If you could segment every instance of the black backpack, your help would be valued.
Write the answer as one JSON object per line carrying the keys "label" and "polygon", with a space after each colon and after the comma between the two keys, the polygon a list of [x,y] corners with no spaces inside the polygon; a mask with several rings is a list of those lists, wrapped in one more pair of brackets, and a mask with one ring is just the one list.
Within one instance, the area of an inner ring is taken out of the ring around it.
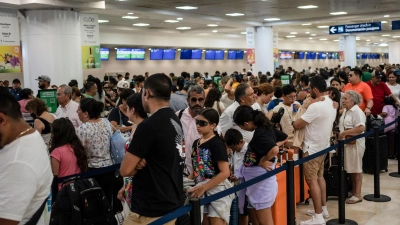
{"label": "black backpack", "polygon": [[55,201],[52,207],[51,214],[50,225],[116,225],[117,223],[110,205],[102,190],[95,179],[91,178],[85,179],[80,179],[75,177],[64,182],[73,181],[64,186],[58,193]]}

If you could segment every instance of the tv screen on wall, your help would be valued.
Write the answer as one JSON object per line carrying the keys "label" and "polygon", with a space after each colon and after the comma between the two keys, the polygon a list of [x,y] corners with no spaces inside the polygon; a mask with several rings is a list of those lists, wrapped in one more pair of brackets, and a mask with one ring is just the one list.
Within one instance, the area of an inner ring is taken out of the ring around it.
{"label": "tv screen on wall", "polygon": [[109,48],[100,48],[100,57],[102,61],[105,61],[109,59]]}
{"label": "tv screen on wall", "polygon": [[176,53],[176,49],[164,49],[163,52],[163,60],[175,60]]}
{"label": "tv screen on wall", "polygon": [[206,50],[205,56],[205,60],[214,60],[215,58],[215,50]]}
{"label": "tv screen on wall", "polygon": [[236,51],[236,59],[238,59],[243,60],[244,56],[244,51],[238,50],[240,51]]}
{"label": "tv screen on wall", "polygon": [[165,50],[161,49],[151,49],[150,52],[150,60],[162,60],[163,58],[163,51]]}
{"label": "tv screen on wall", "polygon": [[224,58],[224,51],[222,50],[216,50],[215,53],[215,60],[223,60]]}
{"label": "tv screen on wall", "polygon": [[192,50],[188,49],[182,49],[180,55],[180,59],[185,59],[183,60],[192,59]]}
{"label": "tv screen on wall", "polygon": [[116,52],[116,59],[119,60],[130,60],[131,58],[131,53],[132,49],[128,48],[118,48]]}
{"label": "tv screen on wall", "polygon": [[191,59],[202,59],[202,50],[200,49],[193,49],[192,52]]}
{"label": "tv screen on wall", "polygon": [[136,49],[131,49],[131,60],[144,60],[145,58],[145,49],[143,48],[134,48]]}

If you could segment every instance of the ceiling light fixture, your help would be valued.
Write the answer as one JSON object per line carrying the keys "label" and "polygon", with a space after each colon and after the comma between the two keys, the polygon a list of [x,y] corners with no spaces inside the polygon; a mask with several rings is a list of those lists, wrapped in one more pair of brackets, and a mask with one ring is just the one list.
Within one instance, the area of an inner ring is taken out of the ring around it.
{"label": "ceiling light fixture", "polygon": [[348,13],[346,12],[333,12],[329,14],[333,15],[345,15]]}
{"label": "ceiling light fixture", "polygon": [[318,8],[318,6],[312,5],[307,5],[303,6],[299,6],[296,8],[303,9],[307,9]]}
{"label": "ceiling light fixture", "polygon": [[215,33],[219,32],[216,30],[211,31],[214,33]]}
{"label": "ceiling light fixture", "polygon": [[137,23],[132,25],[136,26],[149,26],[149,24],[145,23]]}
{"label": "ceiling light fixture", "polygon": [[178,6],[180,7],[176,7],[176,9],[189,10],[199,9],[197,8],[199,7],[189,6]]}
{"label": "ceiling light fixture", "polygon": [[172,23],[177,23],[180,21],[176,20],[166,20],[163,22]]}
{"label": "ceiling light fixture", "polygon": [[394,38],[400,38],[400,36],[391,36]]}
{"label": "ceiling light fixture", "polygon": [[385,18],[390,17],[390,15],[384,15]]}
{"label": "ceiling light fixture", "polygon": [[209,24],[206,26],[213,27],[218,27],[218,25],[216,24]]}
{"label": "ceiling light fixture", "polygon": [[105,23],[109,22],[109,20],[98,20],[98,23]]}
{"label": "ceiling light fixture", "polygon": [[290,32],[290,34],[299,34],[296,32]]}
{"label": "ceiling light fixture", "polygon": [[335,39],[337,40],[333,40],[333,41],[338,42],[340,40]]}
{"label": "ceiling light fixture", "polygon": [[312,40],[314,38],[311,37],[308,39]]}
{"label": "ceiling light fixture", "polygon": [[381,23],[387,23],[387,21],[381,21]]}
{"label": "ceiling light fixture", "polygon": [[385,36],[392,36],[389,34],[385,34],[381,36],[387,37]]}
{"label": "ceiling light fixture", "polygon": [[305,32],[306,34],[310,34],[310,32]]}
{"label": "ceiling light fixture", "polygon": [[175,29],[182,30],[188,30],[192,28],[190,27],[179,27]]}
{"label": "ceiling light fixture", "polygon": [[229,13],[224,15],[229,16],[234,16],[232,17],[239,16],[243,16],[246,14],[240,13]]}
{"label": "ceiling light fixture", "polygon": [[281,19],[277,18],[267,18],[263,20],[267,21],[278,21]]}
{"label": "ceiling light fixture", "polygon": [[366,40],[366,42],[370,42],[370,40]]}
{"label": "ceiling light fixture", "polygon": [[311,23],[307,23],[303,24],[300,25],[304,26],[309,26],[313,24]]}
{"label": "ceiling light fixture", "polygon": [[316,34],[311,34],[311,36],[316,36]]}
{"label": "ceiling light fixture", "polygon": [[318,40],[325,41],[328,39],[324,38],[323,38]]}
{"label": "ceiling light fixture", "polygon": [[140,17],[132,16],[122,16],[123,19],[136,19]]}
{"label": "ceiling light fixture", "polygon": [[135,14],[133,12],[128,12],[127,14],[131,15]]}
{"label": "ceiling light fixture", "polygon": [[297,36],[291,35],[285,37],[289,38],[295,38]]}
{"label": "ceiling light fixture", "polygon": [[247,32],[242,32],[239,34],[247,34]]}
{"label": "ceiling light fixture", "polygon": [[320,25],[322,26],[317,26],[317,28],[329,28],[329,26],[325,25]]}
{"label": "ceiling light fixture", "polygon": [[177,18],[177,20],[183,20],[183,18]]}

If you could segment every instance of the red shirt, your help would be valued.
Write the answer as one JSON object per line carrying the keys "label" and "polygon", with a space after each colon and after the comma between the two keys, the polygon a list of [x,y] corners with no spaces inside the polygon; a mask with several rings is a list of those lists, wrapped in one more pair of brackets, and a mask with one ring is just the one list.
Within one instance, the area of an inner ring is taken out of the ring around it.
{"label": "red shirt", "polygon": [[371,82],[372,81],[367,81],[369,82],[365,82],[370,86],[373,96],[373,106],[371,110],[372,115],[376,115],[382,113],[383,108],[385,104],[384,103],[384,98],[392,94],[390,90],[384,82],[380,82],[378,85],[374,86]]}

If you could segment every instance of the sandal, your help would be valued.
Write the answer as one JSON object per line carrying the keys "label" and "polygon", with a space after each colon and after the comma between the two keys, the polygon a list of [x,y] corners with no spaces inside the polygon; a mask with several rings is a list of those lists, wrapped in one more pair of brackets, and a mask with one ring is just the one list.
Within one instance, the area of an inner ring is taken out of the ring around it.
{"label": "sandal", "polygon": [[350,204],[355,204],[363,201],[362,200],[362,199],[357,198],[356,196],[353,196],[345,201],[347,202],[345,203]]}

